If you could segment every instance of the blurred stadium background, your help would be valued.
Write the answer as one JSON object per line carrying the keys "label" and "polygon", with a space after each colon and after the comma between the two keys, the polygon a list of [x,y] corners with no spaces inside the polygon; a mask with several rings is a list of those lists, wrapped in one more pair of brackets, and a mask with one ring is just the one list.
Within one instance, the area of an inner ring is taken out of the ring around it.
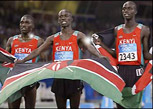
{"label": "blurred stadium background", "polygon": [[[77,30],[81,31],[87,35],[91,35],[92,33],[101,31],[107,29],[112,28],[124,22],[122,17],[121,10],[122,6],[125,1],[38,1],[30,0],[28,1],[0,1],[0,47],[5,48],[8,38],[17,34],[20,34],[19,26],[20,18],[25,14],[30,14],[34,17],[35,21],[35,31],[34,29],[35,34],[43,38],[44,39],[60,30],[59,26],[57,22],[57,15],[60,10],[64,8],[65,8],[71,11],[74,16],[73,28]],[[48,108],[56,107],[55,100],[53,95],[50,91],[51,83],[52,83],[52,79],[47,80],[41,81],[41,85],[39,89],[38,88],[38,93],[36,107],[50,107]],[[136,20],[140,23],[142,23],[150,27],[151,33],[150,42],[152,39],[152,1],[134,1],[137,5],[138,11],[136,18]],[[88,107],[89,106],[98,108],[101,107],[102,97],[102,95],[101,95],[92,89],[89,85],[85,83],[85,87],[81,98],[81,104],[87,107],[88,106],[84,103],[89,103]],[[0,108],[4,108],[8,106],[5,102],[4,104],[0,105]],[[46,57],[46,61],[48,61],[51,59],[48,57]],[[85,55],[85,57],[89,57],[90,59],[90,54],[89,56]],[[51,51],[49,51],[45,53],[47,54]]]}

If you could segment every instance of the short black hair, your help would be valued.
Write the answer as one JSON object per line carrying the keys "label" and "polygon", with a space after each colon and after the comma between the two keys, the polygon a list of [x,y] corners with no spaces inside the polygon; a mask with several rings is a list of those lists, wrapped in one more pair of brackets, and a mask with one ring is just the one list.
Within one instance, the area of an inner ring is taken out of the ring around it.
{"label": "short black hair", "polygon": [[60,13],[61,11],[65,11],[68,12],[72,17],[72,15],[71,11],[70,11],[66,9],[63,9],[58,12]]}
{"label": "short black hair", "polygon": [[134,5],[135,10],[137,11],[137,6],[135,2],[131,1],[128,1],[123,4],[124,5],[125,3],[129,3],[133,5]]}
{"label": "short black hair", "polygon": [[25,17],[29,19],[31,19],[31,20],[33,23],[34,25],[34,19],[31,15],[27,14],[26,14],[22,17]]}

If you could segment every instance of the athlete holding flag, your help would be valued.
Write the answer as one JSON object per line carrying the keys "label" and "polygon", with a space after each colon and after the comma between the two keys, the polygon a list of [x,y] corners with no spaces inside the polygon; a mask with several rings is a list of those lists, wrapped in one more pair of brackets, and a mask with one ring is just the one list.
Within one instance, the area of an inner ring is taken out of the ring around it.
{"label": "athlete holding flag", "polygon": [[[29,55],[29,54],[43,43],[43,39],[38,36],[37,36],[33,34],[34,24],[34,20],[32,16],[30,15],[25,15],[21,18],[20,23],[20,28],[21,34],[17,35],[14,36],[9,38],[7,42],[6,49],[9,52],[13,55],[18,59],[22,59]],[[36,91],[39,84],[38,83],[34,83],[34,84],[27,86],[23,88],[17,92],[10,96],[8,100],[9,108],[20,108],[20,105],[22,96],[24,97],[25,101],[25,108],[35,108],[36,96]],[[30,63],[34,63],[38,61],[36,60],[38,59],[34,58],[31,60],[25,62]]]}
{"label": "athlete holding flag", "polygon": [[[32,53],[22,60],[18,60],[17,63],[22,63],[34,58],[40,54],[43,51],[53,45],[53,52],[52,50],[53,61],[54,61],[75,60],[80,58],[79,54],[80,52],[80,43],[88,49],[89,51],[90,52],[100,58],[106,58],[106,57],[101,55],[91,44],[88,44],[85,42],[86,38],[85,34],[81,32],[73,30],[72,27],[72,20],[73,22],[72,14],[71,12],[65,9],[62,9],[58,14],[58,23],[60,24],[61,30],[61,31],[53,35],[49,36],[43,44],[37,49],[32,52]],[[55,79],[53,83],[52,90],[55,94],[56,101],[58,109],[59,108],[66,108],[66,100],[69,99],[70,99],[70,107],[73,108],[79,108],[80,98],[83,87],[82,81],[78,80],[59,79]]]}
{"label": "athlete holding flag", "polygon": [[126,85],[122,92],[123,96],[123,99],[121,103],[120,104],[122,105],[117,104],[117,108],[123,108],[122,106],[130,108],[140,108],[141,106],[142,92],[139,93],[135,95],[132,94],[131,88],[139,79],[142,75],[144,71],[143,66],[144,68],[144,59],[146,60],[150,60],[152,59],[152,55],[149,53],[148,46],[148,41],[150,33],[150,31],[148,27],[142,24],[136,22],[135,17],[135,16],[137,13],[137,9],[136,4],[132,1],[128,1],[124,3],[122,8],[122,12],[124,19],[124,24],[119,25],[114,28],[115,33],[114,38],[115,36],[116,51],[114,51],[109,48],[102,42],[101,46],[111,54],[112,56],[117,58],[117,63],[119,68],[118,71],[120,75],[123,79],[125,81]]}

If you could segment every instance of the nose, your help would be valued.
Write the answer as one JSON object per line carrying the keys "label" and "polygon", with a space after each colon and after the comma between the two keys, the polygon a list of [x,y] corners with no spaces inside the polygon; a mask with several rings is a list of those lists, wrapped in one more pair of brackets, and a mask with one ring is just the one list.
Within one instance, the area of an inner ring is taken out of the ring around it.
{"label": "nose", "polygon": [[65,17],[60,18],[63,20],[65,20]]}
{"label": "nose", "polygon": [[128,10],[126,9],[124,10],[125,14]]}

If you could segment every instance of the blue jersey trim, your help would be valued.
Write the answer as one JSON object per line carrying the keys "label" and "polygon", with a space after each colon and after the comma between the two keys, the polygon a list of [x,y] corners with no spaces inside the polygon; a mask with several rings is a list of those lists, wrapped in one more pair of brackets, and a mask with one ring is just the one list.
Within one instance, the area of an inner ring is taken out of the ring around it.
{"label": "blue jersey trim", "polygon": [[79,32],[80,31],[74,31],[73,35],[77,36]]}
{"label": "blue jersey trim", "polygon": [[141,64],[144,65],[144,61],[143,48],[143,44],[141,44],[141,49],[142,47],[141,54]]}

